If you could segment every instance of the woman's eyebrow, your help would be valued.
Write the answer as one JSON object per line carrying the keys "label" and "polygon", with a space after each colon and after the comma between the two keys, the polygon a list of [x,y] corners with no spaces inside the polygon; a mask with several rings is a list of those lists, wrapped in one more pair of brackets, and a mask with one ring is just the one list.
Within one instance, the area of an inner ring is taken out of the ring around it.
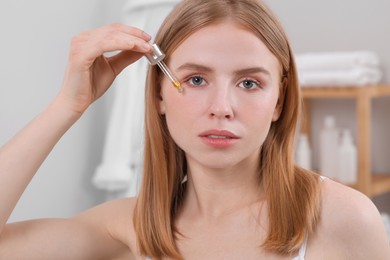
{"label": "woman's eyebrow", "polygon": [[242,69],[235,71],[235,74],[238,75],[251,74],[260,73],[264,74],[268,76],[271,76],[271,74],[266,68],[259,66],[261,67],[253,67]]}
{"label": "woman's eyebrow", "polygon": [[206,66],[194,63],[185,63],[177,68],[178,71],[183,70],[192,70],[204,72],[210,72],[214,70]]}
{"label": "woman's eyebrow", "polygon": [[[203,72],[211,72],[214,70],[213,69],[204,65],[193,63],[185,63],[177,68],[177,71],[186,70],[193,70]],[[258,73],[262,73],[268,76],[271,76],[271,73],[265,68],[261,66],[257,66],[259,67],[252,67],[236,70],[238,71],[234,71],[234,74],[238,75],[251,74]]]}

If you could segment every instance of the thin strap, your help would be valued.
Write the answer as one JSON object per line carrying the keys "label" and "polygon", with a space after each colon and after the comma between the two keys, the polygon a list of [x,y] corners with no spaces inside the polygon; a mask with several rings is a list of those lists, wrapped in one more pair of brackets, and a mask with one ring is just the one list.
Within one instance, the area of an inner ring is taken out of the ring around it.
{"label": "thin strap", "polygon": [[308,240],[308,236],[306,233],[304,241],[299,250],[298,259],[300,260],[304,260],[305,255],[306,253],[306,249]]}
{"label": "thin strap", "polygon": [[[297,256],[292,259],[293,260],[303,260],[305,259],[306,249],[308,240],[308,236],[309,235],[305,234],[305,238],[303,243],[300,248]],[[319,177],[321,182],[323,182],[326,178],[327,180],[327,177],[320,175]]]}
{"label": "thin strap", "polygon": [[[185,175],[181,182],[181,184],[182,184],[188,181],[188,179],[187,175]],[[149,260],[148,258],[147,260]]]}

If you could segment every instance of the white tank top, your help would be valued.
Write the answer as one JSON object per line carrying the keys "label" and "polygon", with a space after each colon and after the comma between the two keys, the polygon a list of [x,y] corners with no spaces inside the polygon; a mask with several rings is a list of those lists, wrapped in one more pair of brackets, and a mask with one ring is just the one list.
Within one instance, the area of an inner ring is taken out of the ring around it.
{"label": "white tank top", "polygon": [[299,250],[299,252],[297,256],[291,259],[294,260],[304,260],[305,258],[307,244],[308,238],[307,234],[305,237],[305,239]]}
{"label": "white tank top", "polygon": [[[294,260],[302,260],[306,259],[304,258],[305,256],[307,244],[307,236],[305,236],[305,238],[304,242],[301,246],[299,250],[299,252],[297,256],[291,259]],[[153,260],[149,257],[146,257],[145,260]]]}

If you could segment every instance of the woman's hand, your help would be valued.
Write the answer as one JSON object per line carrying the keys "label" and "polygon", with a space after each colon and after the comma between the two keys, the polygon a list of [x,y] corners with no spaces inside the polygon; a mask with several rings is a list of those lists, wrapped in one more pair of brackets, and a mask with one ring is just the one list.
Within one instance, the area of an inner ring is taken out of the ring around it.
{"label": "woman's hand", "polygon": [[[134,62],[147,53],[152,51],[148,41],[152,38],[141,30],[136,28],[120,24],[112,24],[112,25],[79,34],[73,38],[70,51],[68,64],[62,88],[58,97],[73,111],[80,114],[86,110],[88,106],[105,93],[115,78],[125,67]],[[108,57],[103,54],[112,51],[120,51],[115,56]]]}

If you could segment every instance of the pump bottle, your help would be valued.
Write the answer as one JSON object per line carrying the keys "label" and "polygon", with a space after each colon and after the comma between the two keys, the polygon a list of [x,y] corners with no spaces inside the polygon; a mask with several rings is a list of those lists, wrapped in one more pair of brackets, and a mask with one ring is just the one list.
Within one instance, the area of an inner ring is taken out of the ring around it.
{"label": "pump bottle", "polygon": [[335,126],[335,118],[332,116],[326,116],[324,120],[323,126],[320,133],[320,146],[319,153],[320,157],[319,164],[319,170],[321,175],[331,178],[336,179],[338,178],[338,137],[339,133]]}
{"label": "pump bottle", "polygon": [[340,181],[346,184],[352,184],[356,183],[357,179],[357,152],[356,147],[353,142],[353,139],[351,133],[348,129],[344,129],[341,136],[339,150],[339,162],[338,169],[339,175],[338,177]]}
{"label": "pump bottle", "polygon": [[296,164],[301,167],[310,170],[312,169],[311,152],[311,150],[307,134],[306,134],[301,133],[298,139],[298,141],[296,153]]}

